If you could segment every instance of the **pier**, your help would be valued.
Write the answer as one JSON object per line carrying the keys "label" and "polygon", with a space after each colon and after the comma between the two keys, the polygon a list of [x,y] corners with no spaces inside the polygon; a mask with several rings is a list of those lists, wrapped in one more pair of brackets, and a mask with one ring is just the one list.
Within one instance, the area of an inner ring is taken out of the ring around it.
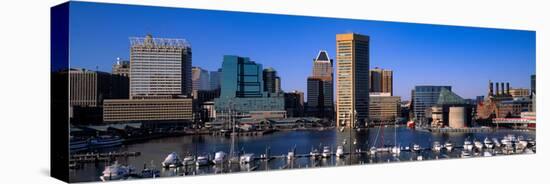
{"label": "pier", "polygon": [[139,152],[109,152],[105,153],[93,153],[75,154],[71,155],[69,161],[74,164],[83,163],[99,162],[112,161],[116,160],[116,158],[123,157],[133,157],[141,155],[141,153]]}
{"label": "pier", "polygon": [[495,132],[496,130],[495,128],[483,127],[470,127],[468,128],[427,128],[428,131],[438,133],[486,133]]}
{"label": "pier", "polygon": [[228,131],[227,132],[219,131],[215,131],[210,134],[213,136],[230,136],[233,134],[235,134],[235,136],[261,136],[263,135],[272,133],[276,131],[277,130],[271,129],[267,129],[269,130],[252,131],[236,132],[232,133]]}

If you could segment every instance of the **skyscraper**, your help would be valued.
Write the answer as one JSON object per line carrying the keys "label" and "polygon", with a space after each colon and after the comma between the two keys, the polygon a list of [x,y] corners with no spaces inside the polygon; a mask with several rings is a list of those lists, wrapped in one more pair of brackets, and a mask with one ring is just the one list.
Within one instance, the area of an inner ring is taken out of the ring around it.
{"label": "skyscraper", "polygon": [[222,66],[222,75],[221,92],[220,97],[215,99],[216,116],[222,118],[228,115],[229,112],[239,114],[239,117],[250,117],[251,114],[258,114],[268,116],[275,114],[282,114],[286,117],[286,112],[284,108],[284,95],[272,94],[270,97],[269,93],[264,88],[263,74],[262,65],[251,60],[247,57],[244,57],[225,55]]}
{"label": "skyscraper", "polygon": [[130,38],[131,47],[130,52],[130,98],[167,98],[179,95],[189,95],[192,89],[191,74],[192,53],[190,45],[183,39],[153,38],[150,34],[145,37]]}
{"label": "skyscraper", "polygon": [[259,97],[263,97],[264,87],[263,80],[262,65],[250,60],[248,57],[243,57],[227,55],[223,57],[222,70],[222,76],[221,97],[239,97],[246,98]]}
{"label": "skyscraper", "polygon": [[281,79],[278,75],[275,79],[275,93],[279,93],[282,92],[282,84]]}
{"label": "skyscraper", "polygon": [[307,82],[307,110],[308,116],[312,116],[322,118],[333,118],[333,75],[333,61],[325,50],[320,50],[316,58],[313,59],[313,63],[312,76],[308,77]]}
{"label": "skyscraper", "polygon": [[370,77],[370,92],[381,93],[389,93],[393,96],[393,71],[391,70],[385,70],[377,67],[369,71]]}
{"label": "skyscraper", "polygon": [[192,70],[192,89],[195,90],[209,90],[210,86],[209,79],[209,72],[199,67],[193,67]]}
{"label": "skyscraper", "polygon": [[320,50],[317,56],[314,60],[313,66],[312,77],[332,79],[333,77],[333,61],[329,56],[327,51],[325,50]]}
{"label": "skyscraper", "polygon": [[280,90],[280,79],[278,75],[276,70],[270,67],[267,68],[263,70],[264,92],[265,91],[269,93],[278,93]]}
{"label": "skyscraper", "polygon": [[349,33],[345,34],[336,34],[337,65],[336,76],[337,85],[336,89],[337,93],[336,104],[337,126],[342,126],[355,127],[358,125],[364,125],[365,122],[368,122],[369,108],[369,65],[370,61],[369,50],[369,37],[367,36],[354,33]]}
{"label": "skyscraper", "polygon": [[221,78],[221,72],[222,72],[221,68],[216,71],[211,71],[210,74],[210,88],[211,90],[215,90],[220,88]]}

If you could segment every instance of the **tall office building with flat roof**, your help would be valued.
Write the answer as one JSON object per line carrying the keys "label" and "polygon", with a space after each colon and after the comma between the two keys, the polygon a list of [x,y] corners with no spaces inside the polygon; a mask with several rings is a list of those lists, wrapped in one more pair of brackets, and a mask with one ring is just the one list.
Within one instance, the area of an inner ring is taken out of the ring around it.
{"label": "tall office building with flat roof", "polygon": [[192,57],[191,46],[183,39],[153,38],[150,34],[143,38],[130,38],[131,47],[130,50],[130,98],[168,98],[180,95],[190,95],[192,88],[191,71]]}
{"label": "tall office building with flat roof", "polygon": [[382,69],[377,67],[369,71],[370,75],[370,92],[381,93],[390,93],[391,96],[393,96],[393,72],[394,71],[390,70]]}
{"label": "tall office building with flat roof", "polygon": [[337,66],[336,73],[336,114],[337,126],[355,127],[358,125],[364,125],[364,123],[368,122],[369,110],[369,65],[370,61],[369,50],[369,37],[367,36],[354,33],[347,33],[345,34],[337,34],[336,37]]}
{"label": "tall office building with flat roof", "polygon": [[265,91],[269,93],[279,93],[281,90],[280,78],[277,74],[277,72],[274,68],[270,67],[267,68],[263,70],[264,92]]}

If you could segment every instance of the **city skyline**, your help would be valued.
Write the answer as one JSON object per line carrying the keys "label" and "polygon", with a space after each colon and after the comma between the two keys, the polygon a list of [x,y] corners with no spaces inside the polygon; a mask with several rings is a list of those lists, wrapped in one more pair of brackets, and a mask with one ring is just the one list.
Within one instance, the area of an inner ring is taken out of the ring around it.
{"label": "city skyline", "polygon": [[[188,39],[193,49],[193,66],[199,66],[210,71],[214,71],[221,67],[223,55],[241,55],[250,57],[267,67],[275,68],[281,78],[283,91],[307,91],[306,81],[313,64],[311,60],[319,50],[327,50],[329,55],[336,55],[334,35],[338,33],[355,32],[371,36],[371,69],[377,67],[394,70],[394,95],[406,100],[410,100],[410,90],[417,85],[453,85],[454,92],[466,98],[487,94],[486,81],[509,81],[513,88],[529,88],[529,76],[535,73],[535,31],[525,31],[402,23],[279,15],[213,11],[209,10],[169,9],[158,7],[124,6],[109,4],[94,4],[90,6],[82,6],[77,2],[70,7],[76,10],[76,16],[71,16],[71,57],[71,66],[110,72],[117,57],[129,60],[129,37],[142,36],[148,33],[158,37]],[[116,12],[126,15],[112,18],[107,15]],[[219,16],[225,16],[230,23],[215,19]],[[297,67],[286,67],[290,62]],[[159,20],[156,16],[164,18]],[[217,29],[207,29],[213,27]]]}
{"label": "city skyline", "polygon": [[[99,181],[215,174],[383,163],[527,154],[536,154],[536,129],[537,125],[534,32],[403,23],[185,9],[79,2],[69,2],[52,8],[52,33],[69,33],[63,36],[52,34],[51,115],[52,128],[65,132],[63,142],[67,155],[52,156],[53,163],[61,163],[71,174],[60,178],[72,182]],[[69,19],[67,26],[53,26],[63,22]],[[68,41],[68,47],[55,46]],[[63,130],[57,126],[66,121]]]}

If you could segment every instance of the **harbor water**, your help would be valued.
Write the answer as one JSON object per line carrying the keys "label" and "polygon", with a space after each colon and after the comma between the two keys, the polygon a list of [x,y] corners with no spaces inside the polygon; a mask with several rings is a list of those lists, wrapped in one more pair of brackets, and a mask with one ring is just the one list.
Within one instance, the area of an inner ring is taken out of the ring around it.
{"label": "harbor water", "polygon": [[[136,170],[141,170],[145,166],[159,168],[161,177],[226,173],[302,168],[382,163],[455,158],[460,158],[463,144],[465,140],[476,141],[482,141],[486,138],[495,138],[499,140],[510,134],[527,139],[536,140],[535,131],[525,131],[506,129],[500,129],[495,131],[476,133],[465,133],[459,132],[437,133],[421,130],[410,129],[404,126],[387,126],[371,128],[362,131],[358,131],[346,129],[342,131],[335,128],[303,130],[281,131],[261,136],[247,136],[235,137],[235,151],[241,153],[254,153],[257,157],[266,153],[275,158],[268,161],[264,160],[258,160],[248,164],[226,164],[197,167],[192,166],[168,169],[161,168],[161,163],[169,153],[176,152],[182,158],[186,155],[201,155],[213,157],[215,152],[222,151],[229,154],[232,141],[231,137],[205,135],[170,137],[151,140],[145,142],[93,150],[97,152],[140,152],[140,156],[130,157],[121,157],[117,159],[118,163],[136,168]],[[398,156],[388,152],[372,154],[359,154],[347,155],[341,159],[335,157],[314,159],[307,157],[300,157],[290,160],[285,157],[292,148],[296,148],[295,155],[308,155],[314,148],[321,152],[324,146],[329,146],[333,154],[338,146],[344,146],[345,153],[353,152],[360,150],[368,152],[371,147],[380,147],[397,145],[403,148],[408,147],[412,149],[413,144],[418,144],[423,150],[419,152],[402,151]],[[70,170],[70,182],[98,181],[105,167],[113,163],[98,162],[84,164],[79,168]],[[432,146],[436,140],[442,144],[449,141],[453,143],[456,148],[449,152],[445,150],[437,152],[431,150]],[[473,157],[480,156],[474,154]]]}

